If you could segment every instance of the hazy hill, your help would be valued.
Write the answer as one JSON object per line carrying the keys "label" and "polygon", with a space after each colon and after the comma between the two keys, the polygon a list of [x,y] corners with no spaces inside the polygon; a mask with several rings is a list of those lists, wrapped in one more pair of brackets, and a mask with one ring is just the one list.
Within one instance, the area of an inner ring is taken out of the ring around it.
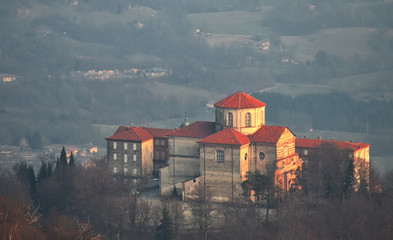
{"label": "hazy hill", "polygon": [[[5,0],[0,3],[0,72],[18,76],[14,82],[0,83],[0,144],[17,144],[27,131],[40,131],[45,143],[83,143],[89,141],[104,143],[96,124],[147,124],[153,121],[168,122],[167,127],[176,127],[186,111],[192,121],[204,116],[206,103],[217,100],[226,94],[239,90],[254,92],[268,88],[286,94],[299,94],[343,92],[359,101],[381,101],[383,106],[388,106],[393,92],[391,80],[393,69],[393,14],[393,3],[388,1],[321,1],[257,0],[253,1],[231,0],[190,1],[126,0],[44,1]],[[385,107],[378,110],[377,117],[388,119],[392,111]],[[91,77],[90,71],[107,74],[117,71],[121,74],[98,78]],[[300,117],[292,121],[297,126],[306,126]],[[130,78],[130,71],[139,72]],[[277,125],[287,123],[278,119]]]}

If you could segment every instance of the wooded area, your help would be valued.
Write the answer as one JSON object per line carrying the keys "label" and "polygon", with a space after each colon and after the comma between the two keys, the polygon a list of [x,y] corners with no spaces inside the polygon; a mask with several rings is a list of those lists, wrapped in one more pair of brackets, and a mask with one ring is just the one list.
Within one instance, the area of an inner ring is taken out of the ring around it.
{"label": "wooded area", "polygon": [[[308,166],[313,171],[297,172],[297,182],[289,192],[285,192],[272,185],[271,176],[258,173],[249,173],[244,185],[245,193],[244,197],[228,203],[216,203],[212,202],[210,189],[201,184],[195,188],[196,198],[185,202],[180,201],[176,193],[170,198],[147,198],[135,191],[132,182],[113,181],[104,160],[96,159],[93,166],[89,168],[82,168],[74,164],[73,156],[67,157],[64,148],[56,162],[44,159],[37,175],[32,167],[22,162],[15,166],[15,173],[2,169],[0,177],[0,227],[0,235],[5,239],[31,240],[38,239],[81,239],[184,239],[253,239],[257,238],[278,239],[389,239],[393,232],[393,225],[390,220],[393,207],[393,171],[389,172],[384,178],[380,178],[371,165],[369,180],[357,185],[352,165],[346,161],[348,155],[342,155],[328,144],[318,152]],[[249,188],[254,189],[258,202],[250,202]],[[267,206],[270,210],[268,216]]]}

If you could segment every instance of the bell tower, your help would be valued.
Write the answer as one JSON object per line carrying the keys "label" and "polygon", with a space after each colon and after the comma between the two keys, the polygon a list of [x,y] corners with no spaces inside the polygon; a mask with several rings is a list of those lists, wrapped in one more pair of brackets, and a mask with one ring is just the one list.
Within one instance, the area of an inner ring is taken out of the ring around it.
{"label": "bell tower", "polygon": [[251,96],[243,92],[239,91],[224,99],[214,104],[216,113],[216,119],[215,121],[216,131],[220,131],[226,128],[232,128],[241,133],[246,134],[252,134],[262,126],[265,125],[265,110],[266,104]]}

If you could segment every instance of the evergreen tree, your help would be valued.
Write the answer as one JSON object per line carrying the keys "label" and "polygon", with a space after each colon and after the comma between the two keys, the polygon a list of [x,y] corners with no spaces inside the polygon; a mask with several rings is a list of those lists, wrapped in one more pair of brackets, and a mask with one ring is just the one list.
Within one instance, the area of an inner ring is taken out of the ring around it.
{"label": "evergreen tree", "polygon": [[72,152],[71,152],[70,156],[69,165],[70,167],[74,167],[75,165],[75,159]]}
{"label": "evergreen tree", "polygon": [[31,194],[35,193],[36,187],[36,178],[34,170],[32,166],[31,165],[27,166],[26,162],[22,162],[16,166],[16,174],[18,181],[19,181],[23,184],[30,189]]}
{"label": "evergreen tree", "polygon": [[62,166],[66,166],[67,164],[67,157],[64,145],[63,147],[60,155],[59,162],[59,164]]}
{"label": "evergreen tree", "polygon": [[57,160],[56,164],[55,173],[57,177],[64,177],[67,165],[67,159],[66,152],[64,146],[63,147],[60,156]]}
{"label": "evergreen tree", "polygon": [[162,219],[160,220],[160,224],[157,226],[156,231],[156,239],[159,240],[170,240],[172,239],[173,231],[173,222],[166,207],[164,207],[162,213]]}
{"label": "evergreen tree", "polygon": [[49,178],[51,176],[52,172],[52,165],[51,163],[47,163],[43,160],[42,159],[42,163],[37,176],[37,182],[39,183],[45,179]]}
{"label": "evergreen tree", "polygon": [[29,165],[28,170],[28,177],[30,189],[32,195],[34,195],[36,191],[36,184],[37,182],[35,172],[32,165]]}
{"label": "evergreen tree", "polygon": [[19,181],[23,184],[27,186],[28,186],[29,182],[29,173],[28,168],[26,162],[22,162],[17,165],[16,166],[16,174],[18,181]]}
{"label": "evergreen tree", "polygon": [[351,158],[348,162],[348,165],[346,169],[345,174],[344,180],[342,186],[342,190],[340,198],[340,202],[341,201],[343,197],[348,198],[353,190],[354,182],[355,180],[354,173],[355,175],[354,162]]}

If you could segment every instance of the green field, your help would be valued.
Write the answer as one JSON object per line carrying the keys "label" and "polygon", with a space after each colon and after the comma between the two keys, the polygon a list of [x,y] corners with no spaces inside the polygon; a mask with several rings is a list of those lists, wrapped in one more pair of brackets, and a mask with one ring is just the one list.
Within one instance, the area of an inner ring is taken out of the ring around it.
{"label": "green field", "polygon": [[291,96],[291,97],[295,97],[299,95],[310,94],[322,94],[331,92],[332,90],[331,88],[326,86],[320,85],[299,84],[276,84],[274,87],[266,89],[261,90],[260,92],[271,92],[280,93]]}
{"label": "green field", "polygon": [[188,17],[195,29],[198,28],[207,33],[223,34],[244,35],[251,35],[262,32],[267,31],[262,26],[262,22],[267,13],[272,10],[272,7],[265,7],[260,11],[249,12],[243,11],[217,12],[209,13],[203,13],[189,14]]}
{"label": "green field", "polygon": [[340,56],[346,58],[356,54],[362,56],[370,54],[370,35],[375,32],[375,28],[330,28],[311,34],[303,36],[282,36],[281,41],[287,48],[291,49],[298,60],[305,62],[308,60],[312,60],[318,51],[324,51],[328,54]]}
{"label": "green field", "polygon": [[331,79],[328,83],[329,87],[343,91],[353,96],[357,97],[366,98],[389,99],[393,99],[393,71],[383,71],[381,72],[377,72],[358,75],[354,75],[350,76]]}

